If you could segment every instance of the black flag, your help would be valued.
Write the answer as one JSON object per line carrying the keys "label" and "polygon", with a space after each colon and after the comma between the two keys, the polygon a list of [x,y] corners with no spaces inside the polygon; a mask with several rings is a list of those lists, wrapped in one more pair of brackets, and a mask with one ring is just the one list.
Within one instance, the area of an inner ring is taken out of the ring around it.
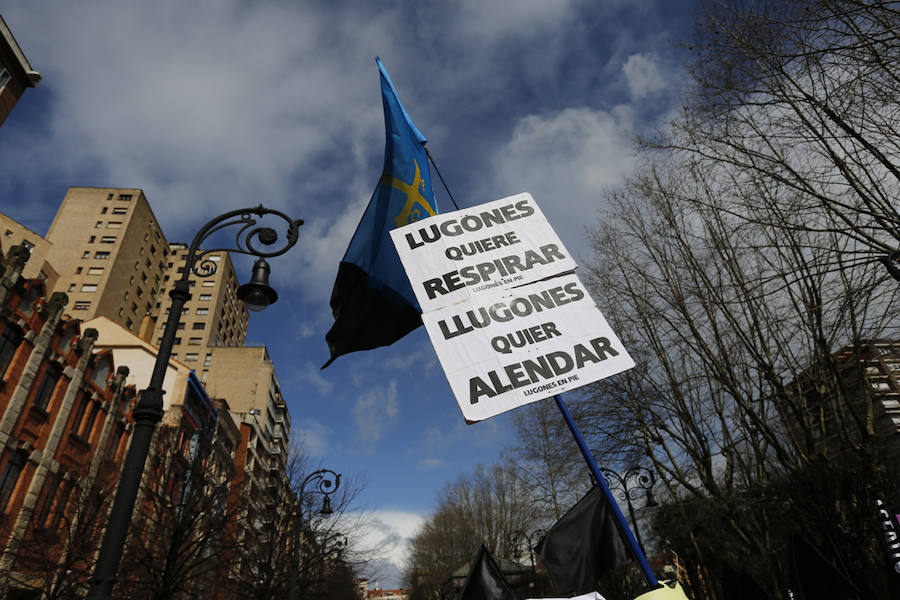
{"label": "black flag", "polygon": [[744,572],[737,569],[726,563],[723,570],[723,587],[724,597],[728,600],[771,600],[771,596],[763,591],[759,586],[757,582]]}
{"label": "black flag", "polygon": [[621,536],[613,515],[600,488],[595,486],[554,524],[538,545],[537,551],[554,584],[557,593],[575,595],[597,590],[597,580],[607,571],[627,563],[631,558],[629,551]]}
{"label": "black flag", "polygon": [[515,596],[505,579],[499,567],[483,544],[482,545],[471,566],[463,588],[458,600],[517,600]]}
{"label": "black flag", "polygon": [[849,575],[832,560],[826,557],[805,538],[798,534],[794,534],[791,541],[792,575],[793,584],[800,600],[868,600],[878,597],[868,593],[864,593],[851,580]]}

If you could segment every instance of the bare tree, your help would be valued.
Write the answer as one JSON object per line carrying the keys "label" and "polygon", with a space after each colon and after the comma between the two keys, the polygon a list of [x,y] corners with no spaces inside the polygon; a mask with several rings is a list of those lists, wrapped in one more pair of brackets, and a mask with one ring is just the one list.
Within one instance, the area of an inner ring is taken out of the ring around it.
{"label": "bare tree", "polygon": [[682,114],[673,124],[668,136],[653,146],[683,150],[704,166],[728,165],[737,185],[762,185],[778,192],[779,203],[771,203],[771,195],[716,206],[744,219],[780,228],[839,234],[855,242],[843,248],[846,255],[885,261],[894,277],[900,279],[900,203],[896,201],[900,187],[900,149],[898,101],[900,97],[900,11],[896,3],[873,0],[718,0],[706,2],[699,16],[696,33],[687,43],[693,55],[689,66],[693,79]]}
{"label": "bare tree", "polygon": [[[650,456],[673,501],[667,515],[668,530],[657,532],[706,565],[729,560],[748,565],[777,594],[786,588],[781,552],[792,527],[813,534],[824,527],[847,533],[864,513],[854,508],[872,499],[872,483],[886,484],[882,450],[874,430],[875,400],[868,386],[850,386],[845,368],[833,356],[843,346],[863,349],[865,340],[897,334],[898,306],[894,283],[887,286],[879,265],[850,259],[846,250],[858,242],[838,233],[767,226],[719,209],[762,200],[777,206],[783,192],[759,180],[742,181],[732,173],[735,167],[712,169],[688,154],[657,158],[614,199],[616,208],[593,238],[597,259],[591,270],[593,289],[639,366],[624,375],[597,386],[592,419],[623,445]],[[845,538],[845,547],[864,542],[860,528]],[[849,486],[843,493],[826,493],[824,488],[838,480]],[[860,569],[873,565],[873,554],[856,553]]]}
{"label": "bare tree", "polygon": [[411,542],[410,555],[404,572],[416,598],[436,598],[441,584],[459,567],[468,564],[482,543],[493,553],[503,556],[511,552],[509,535],[516,530],[530,530],[542,525],[530,491],[520,480],[511,466],[499,463],[489,467],[478,466],[471,476],[461,478],[438,492],[438,508],[419,530]]}

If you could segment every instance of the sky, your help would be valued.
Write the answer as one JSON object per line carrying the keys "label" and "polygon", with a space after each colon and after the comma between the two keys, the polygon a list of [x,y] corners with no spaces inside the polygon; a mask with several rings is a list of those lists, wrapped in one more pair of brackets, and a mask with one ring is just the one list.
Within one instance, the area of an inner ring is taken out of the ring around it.
{"label": "sky", "polygon": [[[407,540],[436,506],[436,491],[482,464],[493,462],[513,439],[508,414],[466,426],[423,327],[389,347],[346,355],[321,372],[329,353],[324,338],[333,321],[328,302],[340,260],[381,173],[384,155],[384,124],[376,57],[380,55],[409,114],[422,133],[456,202],[464,208],[523,192],[531,193],[567,247],[582,262],[591,255],[586,230],[603,218],[605,196],[637,168],[634,135],[651,132],[677,109],[677,93],[686,76],[677,42],[689,33],[695,2],[666,0],[489,0],[360,2],[247,0],[126,2],[4,0],[0,12],[35,70],[44,76],[38,87],[28,90],[0,130],[0,211],[44,234],[69,186],[142,188],[168,240],[188,242],[209,219],[229,210],[261,204],[304,220],[299,243],[288,254],[271,260],[271,281],[281,299],[266,311],[252,314],[247,345],[268,345],[292,418],[294,435],[315,464],[366,482],[354,506],[370,519],[359,541],[378,555],[370,575],[385,588],[397,587]],[[434,173],[434,191],[441,213],[454,208]],[[237,260],[238,279],[249,279],[249,262]]]}

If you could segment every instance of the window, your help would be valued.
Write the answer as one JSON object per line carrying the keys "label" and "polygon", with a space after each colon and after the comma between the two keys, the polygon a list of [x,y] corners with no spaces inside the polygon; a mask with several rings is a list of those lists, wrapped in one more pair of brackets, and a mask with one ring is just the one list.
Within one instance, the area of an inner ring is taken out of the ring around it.
{"label": "window", "polygon": [[206,322],[197,322],[193,323],[192,328],[194,330],[204,330],[206,326]]}
{"label": "window", "polygon": [[10,498],[26,462],[27,458],[24,452],[14,452],[9,457],[0,474],[0,511],[5,512]]}
{"label": "window", "polygon": [[109,229],[120,229],[122,224],[122,222],[111,221],[109,222],[108,222],[106,227]]}
{"label": "window", "polygon": [[73,306],[73,310],[88,310],[90,307],[90,302],[88,301],[76,301]]}
{"label": "window", "polygon": [[21,243],[22,246],[30,255],[35,245],[27,240],[23,240]]}
{"label": "window", "polygon": [[139,298],[143,296],[143,292],[142,288],[138,287],[136,289],[136,293]]}
{"label": "window", "polygon": [[151,244],[150,248],[151,254],[155,254],[157,250],[155,246]]}
{"label": "window", "polygon": [[96,252],[94,257],[95,259],[104,260],[108,260],[110,257],[110,252],[106,251],[99,251],[97,252]]}
{"label": "window", "polygon": [[211,300],[212,296],[211,294],[200,294],[199,296],[199,300],[202,301],[207,301]]}
{"label": "window", "polygon": [[42,410],[46,410],[58,381],[62,373],[62,366],[55,362],[52,362],[47,365],[34,398],[34,405]]}
{"label": "window", "polygon": [[77,286],[76,285],[75,283],[71,283],[68,288],[68,292],[73,292],[75,291]]}
{"label": "window", "polygon": [[96,236],[90,236],[89,241],[89,243],[95,243],[96,239]]}
{"label": "window", "polygon": [[83,271],[83,267],[77,267],[75,271],[75,274],[81,274]]}
{"label": "window", "polygon": [[126,321],[126,328],[128,329],[132,329],[133,327],[133,320],[129,318]]}
{"label": "window", "polygon": [[83,395],[81,402],[79,403],[73,416],[71,430],[74,434],[78,435],[87,408],[92,402],[88,395]]}
{"label": "window", "polygon": [[197,308],[196,310],[196,314],[199,315],[208,315],[209,313],[209,308]]}
{"label": "window", "polygon": [[123,437],[125,432],[125,428],[124,424],[117,421],[107,449],[106,457],[109,459],[114,459],[119,447],[120,442]]}
{"label": "window", "polygon": [[109,208],[104,206],[101,210],[101,214],[107,214],[108,209]]}
{"label": "window", "polygon": [[82,259],[86,259],[90,257],[90,251],[84,251],[82,255]]}
{"label": "window", "polygon": [[103,243],[108,244],[112,244],[116,243],[117,238],[114,236],[102,236],[100,241]]}
{"label": "window", "polygon": [[174,340],[174,344],[176,345],[180,345],[182,342],[182,338],[180,337],[175,337]]}
{"label": "window", "polygon": [[206,280],[202,282],[202,287],[214,287],[215,285],[215,281],[210,280]]}
{"label": "window", "polygon": [[47,496],[38,524],[43,526],[50,530],[54,530],[58,529],[61,521],[65,514],[71,493],[77,485],[76,480],[68,477],[56,479],[56,485],[52,488],[52,492]]}
{"label": "window", "polygon": [[90,267],[88,270],[87,274],[90,275],[102,275],[104,271],[104,267]]}
{"label": "window", "polygon": [[196,361],[200,358],[198,353],[190,353],[190,352],[185,354],[185,356],[184,360],[187,361]]}
{"label": "window", "polygon": [[127,214],[127,208],[125,207],[114,207],[112,211],[112,214],[120,215],[125,214]]}
{"label": "window", "polygon": [[214,256],[210,256],[209,259],[211,261],[216,262],[220,261],[221,257],[220,255],[212,255]]}
{"label": "window", "polygon": [[201,345],[202,343],[202,338],[198,337],[190,337],[189,340],[188,345]]}
{"label": "window", "polygon": [[205,359],[204,362],[204,366],[208,366],[211,364],[212,354],[213,353],[206,353]]}
{"label": "window", "polygon": [[101,404],[98,402],[91,402],[91,408],[88,419],[82,428],[78,433],[82,437],[86,439],[90,438],[97,417],[101,409]]}
{"label": "window", "polygon": [[83,284],[81,288],[81,291],[87,293],[92,293],[97,291],[97,284]]}
{"label": "window", "polygon": [[137,304],[133,302],[131,305],[131,312],[133,313],[137,313],[138,308]]}
{"label": "window", "polygon": [[183,322],[179,322],[176,329],[179,330],[183,330],[185,327],[185,323]]}
{"label": "window", "polygon": [[11,79],[11,75],[8,70],[4,67],[0,65],[0,91],[2,91],[10,80]]}
{"label": "window", "polygon": [[21,329],[15,325],[9,324],[5,329],[0,337],[0,378],[4,375],[23,337],[23,333]]}
{"label": "window", "polygon": [[97,221],[95,224],[95,228],[101,228],[103,223],[102,221]]}
{"label": "window", "polygon": [[122,201],[129,202],[133,199],[131,194],[121,194],[118,196],[118,200]]}
{"label": "window", "polygon": [[10,238],[12,237],[12,231],[8,229],[5,232],[5,237]]}

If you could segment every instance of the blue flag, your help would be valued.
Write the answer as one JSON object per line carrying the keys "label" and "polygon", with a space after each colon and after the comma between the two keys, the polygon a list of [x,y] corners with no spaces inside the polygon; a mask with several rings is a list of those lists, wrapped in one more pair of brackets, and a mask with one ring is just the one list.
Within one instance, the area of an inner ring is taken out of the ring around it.
{"label": "blue flag", "polygon": [[335,322],[325,337],[332,355],[322,368],[326,367],[343,354],[392,344],[422,323],[418,304],[389,234],[389,230],[437,214],[437,206],[434,199],[425,147],[426,139],[416,127],[400,102],[387,72],[380,60],[376,58],[380,73],[386,133],[384,168],[379,181],[339,267],[330,302]]}

